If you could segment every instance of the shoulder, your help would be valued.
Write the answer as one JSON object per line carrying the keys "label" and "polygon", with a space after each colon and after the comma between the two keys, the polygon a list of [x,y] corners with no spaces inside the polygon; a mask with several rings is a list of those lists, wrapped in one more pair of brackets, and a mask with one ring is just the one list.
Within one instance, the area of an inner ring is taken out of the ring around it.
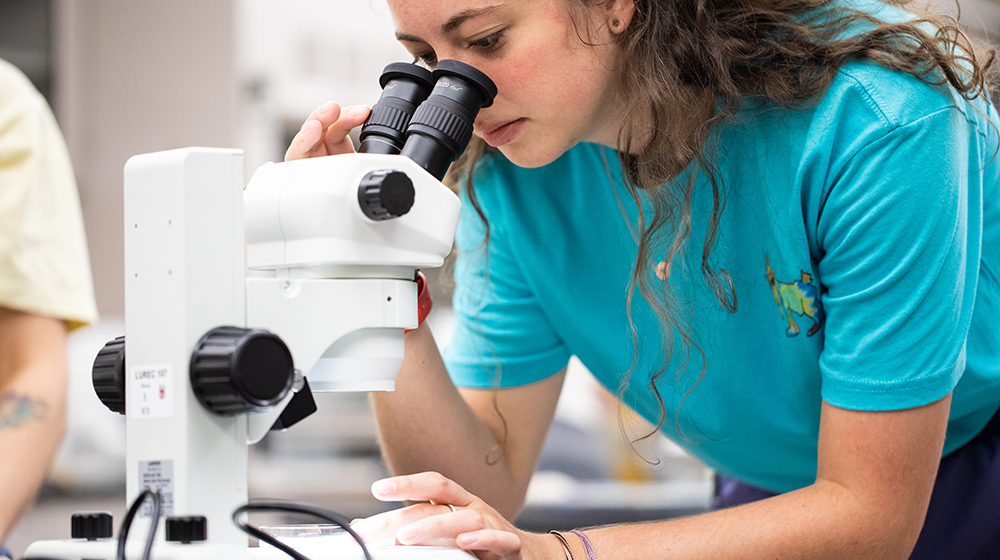
{"label": "shoulder", "polygon": [[845,167],[856,164],[859,157],[873,164],[891,158],[897,164],[903,163],[902,157],[911,158],[906,165],[915,166],[937,162],[950,150],[963,150],[970,144],[995,145],[997,136],[997,114],[987,100],[980,98],[969,101],[949,85],[936,85],[901,71],[891,70],[872,62],[857,61],[845,65],[809,115],[804,141],[803,162],[826,169],[826,181],[837,178]]}
{"label": "shoulder", "polygon": [[56,126],[54,118],[44,98],[25,75],[20,70],[4,60],[0,59],[0,161],[0,167],[12,160],[17,162],[27,152],[36,152],[39,143],[51,136]]}
{"label": "shoulder", "polygon": [[17,68],[5,60],[0,59],[0,123],[6,123],[16,115],[38,108],[43,99],[28,78]]}
{"label": "shoulder", "polygon": [[867,61],[855,61],[844,66],[816,108],[821,115],[833,111],[844,116],[879,125],[882,131],[887,133],[900,127],[911,125],[931,115],[942,112],[953,112],[967,116],[971,122],[977,120],[966,112],[973,106],[950,86],[932,84],[905,72],[886,68],[876,63]]}

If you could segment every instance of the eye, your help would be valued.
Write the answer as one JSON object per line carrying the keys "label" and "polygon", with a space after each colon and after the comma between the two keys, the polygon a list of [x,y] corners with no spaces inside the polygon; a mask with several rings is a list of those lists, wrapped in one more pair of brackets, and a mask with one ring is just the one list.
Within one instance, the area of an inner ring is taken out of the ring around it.
{"label": "eye", "polygon": [[422,65],[430,69],[433,69],[437,62],[437,58],[434,52],[432,51],[427,53],[415,54],[414,57],[413,63],[416,64]]}
{"label": "eye", "polygon": [[505,37],[504,30],[500,30],[468,43],[469,48],[475,48],[480,50],[487,54],[494,52],[504,45]]}

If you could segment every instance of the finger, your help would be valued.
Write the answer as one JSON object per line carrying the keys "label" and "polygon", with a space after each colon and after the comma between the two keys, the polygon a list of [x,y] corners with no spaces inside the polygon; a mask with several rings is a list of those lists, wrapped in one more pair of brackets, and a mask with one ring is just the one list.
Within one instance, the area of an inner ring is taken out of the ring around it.
{"label": "finger", "polygon": [[363,124],[369,113],[369,108],[363,105],[346,108],[341,111],[338,119],[334,120],[328,127],[324,137],[324,143],[329,154],[349,153],[355,151],[349,136],[349,131]]}
{"label": "finger", "polygon": [[325,137],[325,131],[341,117],[341,107],[335,101],[329,101],[312,111],[300,130],[293,139],[285,155],[285,161],[326,155],[330,155],[325,150],[325,146],[322,142]]}
{"label": "finger", "polygon": [[324,129],[330,126],[340,118],[342,112],[341,107],[336,101],[329,101],[324,104],[316,108],[309,116],[306,120],[315,120],[319,121]]}
{"label": "finger", "polygon": [[456,483],[436,472],[425,472],[412,475],[400,476],[376,481],[372,486],[372,493],[378,499],[384,501],[428,501],[438,504],[450,504],[462,507],[468,507],[476,498]]}
{"label": "finger", "polygon": [[399,527],[413,523],[425,518],[437,515],[450,514],[451,510],[448,506],[428,503],[423,503],[386,512],[352,522],[351,528],[367,541],[371,541],[395,537],[396,532]]}
{"label": "finger", "polygon": [[323,132],[321,123],[313,118],[305,122],[299,132],[296,134],[285,153],[285,161],[289,161],[313,157],[317,155],[326,155],[318,153],[319,148],[325,148],[321,141]]}
{"label": "finger", "polygon": [[517,557],[521,547],[520,539],[516,534],[506,531],[490,529],[460,533],[455,539],[456,545],[460,548],[467,550],[486,551],[500,557],[511,556]]}
{"label": "finger", "polygon": [[455,512],[428,517],[416,522],[401,526],[396,532],[395,536],[398,543],[405,545],[436,546],[455,546],[457,535],[483,530],[488,527],[486,518],[478,511],[470,509],[460,509]]}

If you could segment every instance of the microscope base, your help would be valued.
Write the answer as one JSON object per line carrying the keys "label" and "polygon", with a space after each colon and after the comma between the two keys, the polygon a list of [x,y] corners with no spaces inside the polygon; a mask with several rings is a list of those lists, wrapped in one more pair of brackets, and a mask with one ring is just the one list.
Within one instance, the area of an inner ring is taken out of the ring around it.
{"label": "microscope base", "polygon": [[[205,543],[188,544],[166,543],[155,544],[150,560],[284,560],[290,557],[283,552],[273,548],[241,548],[236,546]],[[42,557],[48,559],[73,560],[116,560],[118,541],[110,539],[87,541],[77,539],[40,541],[31,544],[25,552],[24,558]],[[435,547],[373,546],[368,548],[374,560],[471,560],[472,555],[459,549]],[[313,549],[300,551],[312,560],[365,560],[360,548],[320,551]],[[141,558],[144,544],[138,540],[127,545],[126,558]]]}

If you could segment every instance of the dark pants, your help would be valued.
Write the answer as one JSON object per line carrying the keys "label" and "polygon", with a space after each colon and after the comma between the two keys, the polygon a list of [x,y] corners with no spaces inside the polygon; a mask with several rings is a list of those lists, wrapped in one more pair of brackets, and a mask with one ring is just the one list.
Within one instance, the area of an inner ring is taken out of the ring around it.
{"label": "dark pants", "polygon": [[[1000,558],[1000,411],[998,411],[980,434],[967,444],[942,459],[923,528],[910,560],[994,560]],[[771,492],[742,483],[730,477],[719,475],[716,479],[716,498],[712,508],[721,509],[755,501],[775,495]]]}

